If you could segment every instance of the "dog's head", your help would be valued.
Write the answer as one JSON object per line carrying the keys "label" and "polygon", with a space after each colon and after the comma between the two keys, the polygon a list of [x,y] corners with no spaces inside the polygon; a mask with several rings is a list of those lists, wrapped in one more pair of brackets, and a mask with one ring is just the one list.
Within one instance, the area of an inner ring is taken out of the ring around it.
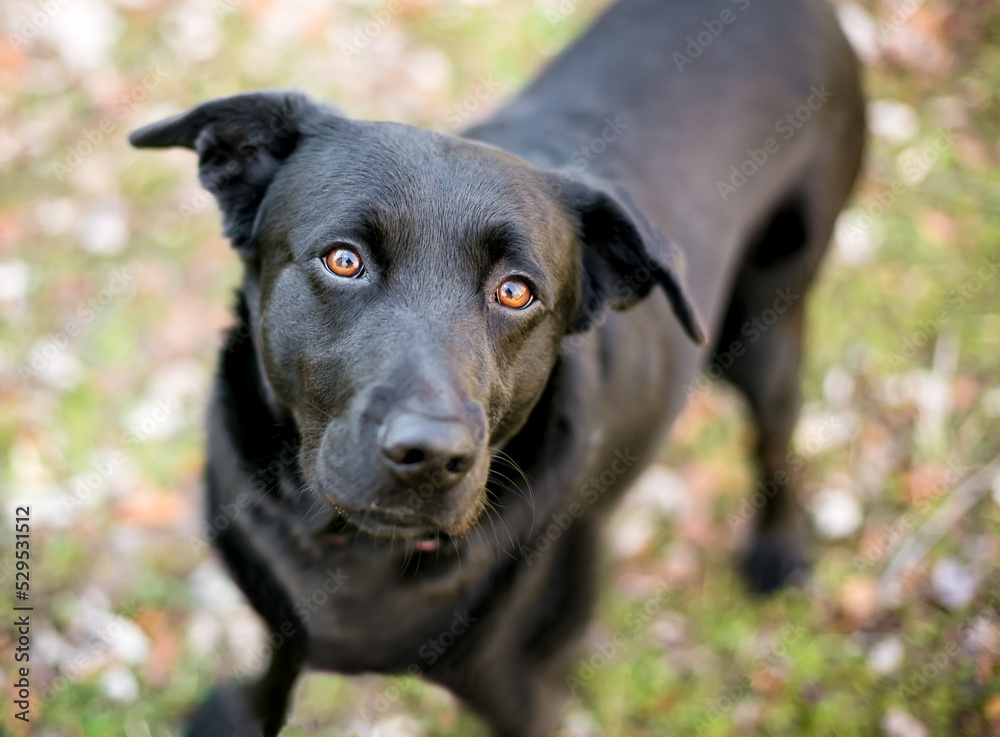
{"label": "dog's head", "polygon": [[185,146],[198,152],[200,180],[218,199],[227,234],[245,262],[244,290],[269,401],[296,421],[302,441],[300,463],[309,488],[371,534],[412,537],[466,531],[483,510],[491,452],[519,431],[543,391],[565,335],[587,329],[604,310],[628,308],[658,285],[664,288],[683,327],[694,340],[703,341],[702,331],[674,264],[675,249],[623,196],[545,171],[490,146],[398,124],[349,120],[297,93],[264,92],[211,101],[177,117],[136,130],[129,139],[137,147]]}

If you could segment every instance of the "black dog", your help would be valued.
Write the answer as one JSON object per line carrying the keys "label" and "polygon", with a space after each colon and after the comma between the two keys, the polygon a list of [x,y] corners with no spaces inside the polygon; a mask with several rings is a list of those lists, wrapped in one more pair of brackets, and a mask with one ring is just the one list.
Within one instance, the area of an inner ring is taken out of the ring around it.
{"label": "black dog", "polygon": [[599,522],[609,505],[655,455],[702,367],[712,365],[747,396],[757,428],[760,470],[773,493],[759,514],[745,563],[749,581],[761,591],[781,585],[804,564],[788,442],[798,410],[804,298],[859,167],[865,128],[857,65],[829,7],[821,0],[622,0],[507,107],[458,138],[397,124],[351,120],[296,93],[261,92],[217,100],[132,133],[138,147],[184,146],[198,151],[201,182],[217,196],[226,229],[246,268],[236,316],[211,399],[208,483],[209,521],[233,576],[274,632],[271,669],[251,688],[221,687],[193,718],[192,735],[276,735],[300,668],[418,673],[451,689],[482,715],[499,736],[547,735],[557,724],[567,663],[591,612]]}

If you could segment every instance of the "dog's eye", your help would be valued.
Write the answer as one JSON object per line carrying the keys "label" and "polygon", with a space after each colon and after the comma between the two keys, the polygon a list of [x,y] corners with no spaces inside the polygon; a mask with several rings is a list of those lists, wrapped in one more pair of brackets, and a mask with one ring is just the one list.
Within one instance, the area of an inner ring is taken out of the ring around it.
{"label": "dog's eye", "polygon": [[522,309],[528,306],[533,300],[533,295],[527,283],[523,280],[519,278],[511,278],[503,282],[498,288],[495,296],[497,301],[502,305],[511,309]]}
{"label": "dog's eye", "polygon": [[329,270],[340,277],[350,278],[359,276],[363,270],[363,265],[360,257],[356,251],[346,247],[337,247],[324,257],[324,261]]}

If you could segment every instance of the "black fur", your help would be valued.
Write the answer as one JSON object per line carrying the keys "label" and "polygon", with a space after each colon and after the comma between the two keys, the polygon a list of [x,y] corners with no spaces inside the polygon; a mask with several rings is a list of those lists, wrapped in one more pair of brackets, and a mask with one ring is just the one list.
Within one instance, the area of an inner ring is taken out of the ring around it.
{"label": "black fur", "polygon": [[[857,64],[823,0],[621,0],[514,101],[458,138],[393,123],[354,121],[295,92],[251,93],[214,101],[131,134],[136,147],[184,146],[198,151],[201,181],[217,197],[226,229],[245,266],[236,322],[222,353],[209,415],[208,525],[230,571],[275,636],[270,670],[252,686],[223,685],[194,716],[191,735],[276,735],[300,668],[418,674],[450,688],[483,716],[498,736],[540,737],[557,727],[567,669],[593,606],[599,528],[607,510],[654,455],[706,365],[746,394],[757,429],[761,479],[770,483],[767,505],[752,519],[745,565],[750,585],[767,591],[797,577],[805,565],[800,517],[793,492],[800,463],[787,449],[797,413],[804,299],[859,166],[865,127]],[[711,47],[683,63],[688,38],[726,10],[735,17]],[[514,276],[527,282],[537,299],[522,310],[509,310],[494,299],[498,285]],[[357,278],[340,277],[324,266],[324,256],[340,246],[356,251],[366,268]],[[763,155],[769,154],[740,185],[732,168]],[[809,122],[781,124],[805,108]],[[773,313],[764,331],[753,320]]]}

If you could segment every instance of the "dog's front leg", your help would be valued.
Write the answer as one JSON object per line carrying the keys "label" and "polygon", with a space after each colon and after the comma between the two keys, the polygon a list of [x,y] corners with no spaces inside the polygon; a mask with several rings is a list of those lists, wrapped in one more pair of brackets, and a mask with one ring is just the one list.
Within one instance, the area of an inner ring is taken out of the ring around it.
{"label": "dog's front leg", "polygon": [[590,620],[596,596],[597,541],[598,529],[595,519],[580,518],[543,552],[536,551],[520,560],[500,591],[495,586],[490,609],[477,615],[480,619],[428,677],[453,691],[488,723],[495,737],[547,737],[557,731],[561,712],[570,695],[566,677]]}
{"label": "dog's front leg", "polygon": [[512,650],[512,645],[493,648],[474,660],[452,665],[449,669],[432,674],[432,679],[452,691],[488,724],[493,737],[549,737],[558,729],[560,712],[570,693],[563,683],[563,667],[552,668]]}
{"label": "dog's front leg", "polygon": [[276,737],[284,723],[292,688],[302,667],[303,655],[293,642],[286,642],[282,647],[274,650],[268,671],[261,679],[245,687],[234,684],[226,684],[218,687],[209,698],[195,713],[191,719],[187,733],[188,737]]}
{"label": "dog's front leg", "polygon": [[199,707],[190,720],[186,733],[187,737],[262,737],[263,733],[250,705],[248,697],[241,688],[233,684],[227,684],[218,687],[206,701]]}

